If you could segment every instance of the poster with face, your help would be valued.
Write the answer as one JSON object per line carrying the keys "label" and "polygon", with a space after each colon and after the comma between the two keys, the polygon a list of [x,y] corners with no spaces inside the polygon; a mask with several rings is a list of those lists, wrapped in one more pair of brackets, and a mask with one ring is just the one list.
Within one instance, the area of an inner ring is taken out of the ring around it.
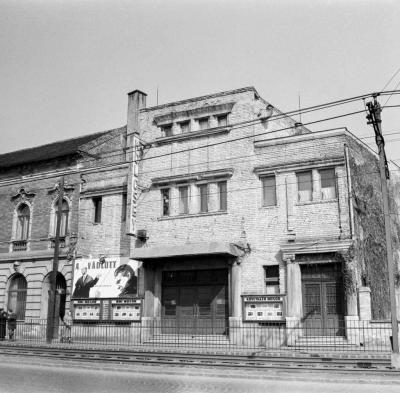
{"label": "poster with face", "polygon": [[137,284],[138,262],[127,258],[113,257],[115,258],[105,258],[105,260],[93,259],[76,259],[74,266],[73,291],[72,298],[105,298],[128,297],[133,297],[137,295]]}

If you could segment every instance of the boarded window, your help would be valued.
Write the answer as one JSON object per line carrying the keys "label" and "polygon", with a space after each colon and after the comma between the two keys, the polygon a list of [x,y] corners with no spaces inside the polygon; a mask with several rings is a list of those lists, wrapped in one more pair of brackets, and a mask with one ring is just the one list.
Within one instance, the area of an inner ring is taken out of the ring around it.
{"label": "boarded window", "polygon": [[263,206],[274,206],[277,204],[276,193],[276,181],[275,176],[270,176],[266,177],[262,177],[263,192]]}

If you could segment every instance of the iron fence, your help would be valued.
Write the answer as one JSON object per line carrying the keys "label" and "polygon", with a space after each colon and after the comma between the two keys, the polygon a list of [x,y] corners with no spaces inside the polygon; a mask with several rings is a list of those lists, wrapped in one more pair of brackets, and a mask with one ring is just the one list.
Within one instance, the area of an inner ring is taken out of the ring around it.
{"label": "iron fence", "polygon": [[[182,322],[178,325],[165,324],[161,319],[151,319],[138,322],[121,322],[75,321],[70,329],[65,327],[61,321],[54,324],[53,329],[53,343],[64,343],[71,345],[110,346],[123,349],[137,347],[156,348],[200,348],[224,350],[244,349],[253,350],[283,350],[327,352],[357,352],[366,351],[387,353],[391,351],[391,327],[389,322],[345,321],[339,326],[303,326],[302,322],[272,323],[245,323],[241,321],[229,321],[220,334],[212,334],[213,329],[205,324],[196,327],[195,334],[190,333],[193,322]],[[18,321],[13,340],[17,342],[34,343],[38,344],[46,343],[46,336],[47,320],[27,319],[23,321]],[[10,341],[7,331],[3,330],[5,337],[1,339]]]}

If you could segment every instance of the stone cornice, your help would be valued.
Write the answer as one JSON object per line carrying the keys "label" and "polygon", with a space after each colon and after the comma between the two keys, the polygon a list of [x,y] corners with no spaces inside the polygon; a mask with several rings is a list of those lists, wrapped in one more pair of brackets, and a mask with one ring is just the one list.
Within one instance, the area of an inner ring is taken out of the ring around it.
{"label": "stone cornice", "polygon": [[296,255],[303,254],[327,253],[332,252],[347,251],[354,241],[349,239],[347,240],[324,240],[308,241],[283,244],[281,244],[282,257],[283,261],[288,259],[293,260]]}
{"label": "stone cornice", "polygon": [[315,160],[304,161],[300,161],[288,164],[284,164],[271,166],[260,166],[254,168],[254,173],[258,176],[262,176],[281,172],[294,171],[308,169],[325,167],[332,166],[344,165],[345,161],[344,156],[340,156],[338,157],[334,157]]}
{"label": "stone cornice", "polygon": [[180,183],[184,183],[193,181],[197,181],[219,179],[228,178],[232,176],[234,171],[233,168],[225,168],[227,169],[222,169],[191,173],[187,174],[178,175],[165,177],[153,178],[152,183],[153,186],[161,186],[167,184]]}
{"label": "stone cornice", "polygon": [[156,146],[158,145],[188,140],[191,139],[204,137],[218,134],[229,133],[231,129],[231,126],[225,126],[221,127],[210,128],[205,130],[193,131],[185,133],[164,137],[156,138],[155,142],[153,142]]}
{"label": "stone cornice", "polygon": [[235,102],[230,102],[228,103],[217,104],[211,105],[207,105],[192,109],[181,111],[171,112],[163,115],[155,116],[153,119],[155,124],[158,126],[171,123],[177,120],[181,121],[195,117],[200,117],[208,115],[223,114],[231,112]]}

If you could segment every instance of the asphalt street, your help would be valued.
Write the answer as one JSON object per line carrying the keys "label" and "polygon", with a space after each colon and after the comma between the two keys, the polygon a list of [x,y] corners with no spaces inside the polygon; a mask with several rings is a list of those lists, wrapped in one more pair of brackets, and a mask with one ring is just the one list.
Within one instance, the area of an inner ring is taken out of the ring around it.
{"label": "asphalt street", "polygon": [[322,373],[305,373],[301,370],[290,373],[271,371],[256,371],[239,369],[220,369],[216,370],[204,368],[159,366],[125,365],[65,361],[42,359],[4,356],[0,356],[0,393],[50,392],[61,393],[80,392],[78,393],[94,392],[98,393],[121,392],[147,393],[154,392],[194,393],[207,392],[252,393],[265,392],[272,393],[277,392],[282,393],[347,392],[380,393],[399,392],[400,379],[392,380],[388,377],[371,377],[367,375],[341,375],[330,372]]}

